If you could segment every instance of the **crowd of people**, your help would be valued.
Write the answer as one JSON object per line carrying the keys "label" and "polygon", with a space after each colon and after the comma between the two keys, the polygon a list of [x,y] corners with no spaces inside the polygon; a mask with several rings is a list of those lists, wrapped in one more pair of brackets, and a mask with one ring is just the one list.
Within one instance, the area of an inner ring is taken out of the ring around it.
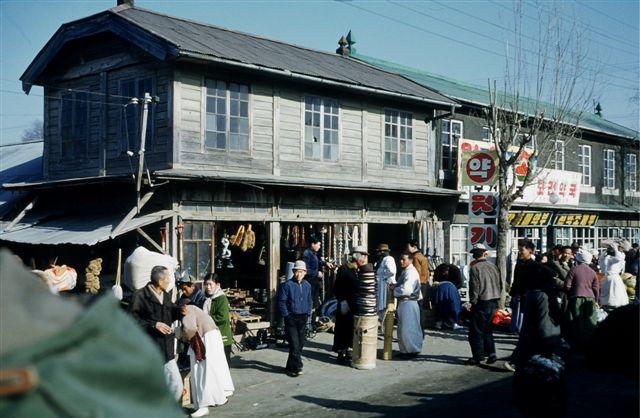
{"label": "crowd of people", "polygon": [[[325,261],[319,254],[319,241],[312,239],[309,247],[293,265],[293,277],[280,285],[277,295],[277,308],[283,320],[289,353],[285,367],[288,376],[297,377],[303,373],[302,353],[309,325],[318,321],[314,316],[321,304],[320,289],[324,282],[323,271],[336,270],[331,294],[336,300],[333,349],[339,364],[350,364],[354,343],[354,322],[359,303],[358,292],[360,271],[366,266],[377,274],[375,310],[382,333],[389,301],[396,301],[398,358],[411,359],[422,353],[427,316],[431,317],[430,325],[437,329],[461,330],[465,316],[471,355],[466,365],[494,364],[498,359],[493,336],[493,320],[499,307],[506,301],[511,309],[511,326],[519,341],[504,367],[519,374],[535,366],[535,362],[560,361],[562,350],[584,350],[594,334],[599,314],[629,303],[627,289],[621,278],[623,270],[637,276],[640,265],[640,254],[637,242],[632,247],[621,241],[605,242],[606,249],[600,257],[579,246],[555,246],[546,254],[539,253],[532,241],[523,240],[518,243],[518,257],[510,286],[504,280],[486,248],[478,246],[471,250],[472,261],[468,269],[468,303],[462,304],[459,290],[464,286],[463,274],[456,265],[444,263],[433,269],[415,241],[408,242],[396,262],[387,243],[378,245],[372,263],[366,246],[353,247],[346,264],[337,267]],[[134,294],[129,311],[157,345],[164,357],[167,382],[177,400],[184,392],[176,355],[176,346],[182,345],[191,373],[192,392],[197,410],[191,415],[195,417],[207,415],[210,407],[224,404],[235,391],[228,364],[233,340],[229,315],[229,304],[217,275],[208,273],[199,289],[191,275],[178,283],[181,295],[178,299],[175,290],[171,291],[167,268],[158,266],[153,269],[150,282]]]}

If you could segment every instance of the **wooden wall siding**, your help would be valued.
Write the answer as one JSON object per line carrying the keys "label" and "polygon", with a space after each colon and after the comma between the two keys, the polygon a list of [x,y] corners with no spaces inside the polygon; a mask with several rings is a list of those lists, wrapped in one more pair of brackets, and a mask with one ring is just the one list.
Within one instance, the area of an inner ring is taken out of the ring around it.
{"label": "wooden wall siding", "polygon": [[245,172],[249,174],[272,174],[273,161],[272,138],[273,138],[272,91],[271,86],[261,85],[250,85],[250,109],[249,114],[250,120],[250,148],[248,153],[236,152],[229,152],[204,148],[205,122],[206,118],[204,76],[198,72],[192,72],[182,69],[175,71],[176,86],[181,90],[175,97],[179,102],[175,108],[178,128],[179,140],[177,165],[183,167],[192,167],[196,169],[215,169],[221,172]]}
{"label": "wooden wall siding", "polygon": [[[108,72],[107,86],[109,95],[120,96],[120,82],[131,79],[140,79],[151,77],[154,83],[155,93],[160,99],[159,103],[154,105],[154,119],[153,138],[145,146],[145,162],[150,170],[169,168],[171,139],[172,132],[169,122],[169,92],[172,81],[172,73],[170,67],[155,62],[131,66],[114,70]],[[110,98],[110,102],[115,104],[107,107],[106,171],[107,175],[129,174],[131,170],[129,162],[129,157],[122,153],[121,145],[122,127],[124,120],[123,107],[117,104],[127,102],[123,97]],[[135,154],[131,159],[131,164],[137,168],[137,150],[132,150]]]}
{"label": "wooden wall siding", "polygon": [[175,101],[174,135],[178,144],[174,148],[178,153],[175,167],[209,170],[215,169],[219,173],[243,173],[249,176],[279,175],[285,178],[303,178],[363,182],[378,184],[390,182],[415,186],[434,185],[435,158],[431,158],[434,147],[430,124],[424,122],[425,113],[413,112],[413,136],[414,156],[413,167],[404,169],[383,167],[383,130],[384,106],[347,98],[338,99],[340,106],[339,162],[307,160],[304,155],[304,90],[285,86],[273,86],[266,83],[252,83],[250,87],[250,153],[230,153],[223,151],[204,149],[203,140],[205,133],[205,100],[204,77],[201,71],[182,68],[175,70],[174,88],[179,89],[174,95]]}

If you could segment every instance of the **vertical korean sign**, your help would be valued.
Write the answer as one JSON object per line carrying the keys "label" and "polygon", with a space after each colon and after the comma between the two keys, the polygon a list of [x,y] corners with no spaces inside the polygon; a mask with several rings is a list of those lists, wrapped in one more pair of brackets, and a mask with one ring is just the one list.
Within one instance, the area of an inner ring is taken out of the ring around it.
{"label": "vertical korean sign", "polygon": [[[497,248],[497,228],[496,221],[499,209],[499,199],[495,193],[487,192],[472,192],[469,199],[468,216],[469,220],[468,231],[468,248],[470,249],[477,245],[482,245],[491,250]],[[470,186],[479,191],[484,187],[491,187],[496,183],[498,171],[496,164],[497,158],[495,151],[485,150],[466,150],[461,153],[460,185]],[[493,223],[484,223],[488,220]]]}

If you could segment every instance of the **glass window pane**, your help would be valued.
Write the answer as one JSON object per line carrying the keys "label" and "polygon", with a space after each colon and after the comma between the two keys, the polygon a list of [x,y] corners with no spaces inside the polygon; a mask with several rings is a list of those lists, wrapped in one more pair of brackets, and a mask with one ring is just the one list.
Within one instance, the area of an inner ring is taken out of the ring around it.
{"label": "glass window pane", "polygon": [[226,149],[226,134],[224,133],[218,133],[216,137],[218,137],[216,139],[217,141],[216,148],[221,149]]}
{"label": "glass window pane", "polygon": [[216,142],[216,133],[211,131],[206,131],[205,136],[205,147],[210,148],[215,148],[217,147]]}

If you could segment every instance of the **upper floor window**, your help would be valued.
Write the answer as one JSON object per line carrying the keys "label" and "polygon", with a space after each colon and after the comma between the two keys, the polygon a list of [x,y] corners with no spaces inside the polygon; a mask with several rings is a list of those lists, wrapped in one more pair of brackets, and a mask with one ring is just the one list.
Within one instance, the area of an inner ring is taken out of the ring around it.
{"label": "upper floor window", "polygon": [[553,168],[557,170],[564,170],[565,150],[565,144],[563,140],[554,140],[554,148],[552,156],[552,160]]}
{"label": "upper floor window", "polygon": [[637,155],[633,153],[627,153],[625,159],[626,173],[625,177],[626,183],[626,191],[637,191],[637,180],[638,172],[637,159]]}
{"label": "upper floor window", "polygon": [[412,167],[413,162],[412,153],[413,149],[412,142],[412,113],[392,110],[385,110],[385,131],[384,154],[384,166]]}
{"label": "upper floor window", "polygon": [[88,94],[85,92],[65,92],[61,94],[60,123],[61,157],[66,159],[77,158],[83,158],[87,156],[88,146],[88,131],[89,133],[88,116],[89,107]]}
{"label": "upper floor window", "polygon": [[463,135],[463,122],[456,120],[442,119],[442,169],[454,171],[457,166],[457,162],[459,141]]}
{"label": "upper floor window", "polygon": [[[120,147],[121,151],[137,151],[140,147],[140,139],[141,133],[140,126],[143,107],[142,100],[137,104],[127,104],[124,109],[124,119],[121,124]],[[154,80],[150,77],[143,78],[122,80],[120,83],[120,95],[125,103],[129,103],[131,98],[143,98],[146,92],[151,96],[155,95]],[[150,104],[148,107],[146,132],[145,135],[145,149],[149,150],[153,149],[153,145],[155,110],[155,106]]]}
{"label": "upper floor window", "polygon": [[[491,130],[490,128],[486,126],[482,128],[482,135],[481,140],[486,142],[493,141],[493,135],[491,134]],[[496,128],[497,135],[496,135],[499,140],[500,138],[500,129]]]}
{"label": "upper floor window", "polygon": [[611,149],[605,149],[604,152],[603,164],[604,168],[603,179],[604,179],[603,186],[604,188],[615,189],[615,150]]}
{"label": "upper floor window", "polygon": [[305,123],[304,144],[304,153],[305,159],[314,160],[339,161],[339,102],[330,99],[312,96],[305,96],[305,108],[304,119]]}
{"label": "upper floor window", "polygon": [[579,145],[579,165],[581,170],[582,176],[581,184],[587,186],[591,186],[591,145]]}
{"label": "upper floor window", "polygon": [[204,144],[205,148],[230,151],[249,152],[249,89],[248,85],[233,83],[218,80],[206,79],[206,120]]}

